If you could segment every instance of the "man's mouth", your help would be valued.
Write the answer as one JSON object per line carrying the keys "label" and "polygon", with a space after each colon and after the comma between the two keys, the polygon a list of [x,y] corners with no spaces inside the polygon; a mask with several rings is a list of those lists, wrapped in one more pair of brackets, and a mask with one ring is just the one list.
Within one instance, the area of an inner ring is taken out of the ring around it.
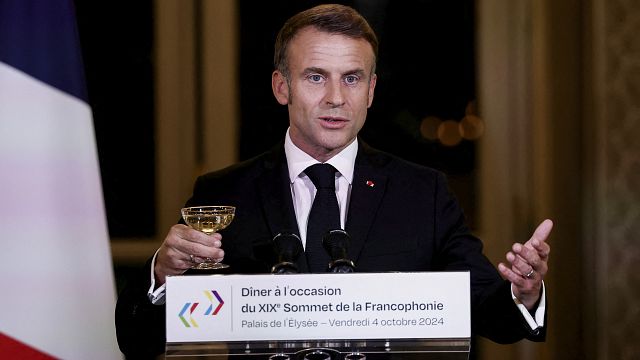
{"label": "man's mouth", "polygon": [[349,121],[345,118],[339,117],[325,116],[321,116],[320,119],[329,122],[344,122]]}

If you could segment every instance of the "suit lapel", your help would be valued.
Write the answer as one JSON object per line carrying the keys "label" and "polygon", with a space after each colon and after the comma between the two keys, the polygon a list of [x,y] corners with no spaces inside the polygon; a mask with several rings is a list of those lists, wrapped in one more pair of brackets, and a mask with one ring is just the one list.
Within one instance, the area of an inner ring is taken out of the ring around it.
{"label": "suit lapel", "polygon": [[351,237],[351,242],[348,253],[351,259],[356,262],[366,241],[369,232],[385,192],[387,181],[387,176],[380,173],[380,169],[381,165],[375,161],[375,155],[374,151],[361,141],[356,159],[355,167],[346,225],[346,230]]}
{"label": "suit lapel", "polygon": [[[280,232],[289,232],[294,233],[299,236],[299,231],[292,200],[289,176],[286,158],[282,143],[277,148],[273,149],[265,159],[264,166],[265,170],[257,179],[256,185],[269,229],[270,229],[272,238]],[[306,263],[306,257],[302,254],[298,261],[298,265],[300,272],[307,272],[308,267]]]}
{"label": "suit lapel", "polygon": [[266,219],[273,237],[281,232],[287,231],[299,234],[292,203],[286,159],[281,147],[273,150],[265,159],[264,165],[265,170],[257,179],[256,185],[261,201]]}

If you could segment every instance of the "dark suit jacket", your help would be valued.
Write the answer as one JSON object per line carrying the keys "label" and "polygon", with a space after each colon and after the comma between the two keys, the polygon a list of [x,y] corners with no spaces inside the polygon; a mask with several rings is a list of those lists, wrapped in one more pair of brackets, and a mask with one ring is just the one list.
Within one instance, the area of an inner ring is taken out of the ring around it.
{"label": "dark suit jacket", "polygon": [[[407,162],[371,148],[361,142],[355,164],[354,175],[345,230],[350,234],[352,240],[347,254],[354,261],[359,272],[402,271],[438,271],[471,270],[472,332],[500,343],[509,343],[525,338],[536,341],[544,340],[546,328],[531,331],[511,298],[509,283],[501,279],[496,270],[483,254],[481,241],[470,234],[458,204],[447,188],[445,177],[435,170]],[[187,202],[188,206],[212,204],[237,206],[236,217],[230,226],[222,231],[225,262],[231,265],[230,270],[237,273],[253,273],[268,272],[274,261],[270,242],[275,235],[283,231],[298,232],[291,196],[286,158],[282,144],[274,149],[255,158],[222,170],[201,176],[196,182],[192,198]],[[164,352],[164,306],[152,305],[146,295],[149,285],[149,262],[138,278],[131,282],[119,297],[116,312],[116,323],[119,344],[124,354],[138,356]],[[306,272],[306,262],[301,255],[300,268]]]}

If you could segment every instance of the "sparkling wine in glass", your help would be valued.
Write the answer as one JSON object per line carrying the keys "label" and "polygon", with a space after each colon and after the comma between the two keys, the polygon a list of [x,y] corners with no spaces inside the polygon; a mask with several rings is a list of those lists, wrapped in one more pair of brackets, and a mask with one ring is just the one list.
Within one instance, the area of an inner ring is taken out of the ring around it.
{"label": "sparkling wine in glass", "polygon": [[[227,227],[233,220],[235,213],[235,207],[231,206],[198,206],[194,207],[189,207],[181,209],[182,216],[187,225],[194,229],[202,232],[208,235],[212,234]],[[204,262],[195,264],[191,267],[194,269],[222,269],[230,266],[220,262],[216,262],[207,257]]]}

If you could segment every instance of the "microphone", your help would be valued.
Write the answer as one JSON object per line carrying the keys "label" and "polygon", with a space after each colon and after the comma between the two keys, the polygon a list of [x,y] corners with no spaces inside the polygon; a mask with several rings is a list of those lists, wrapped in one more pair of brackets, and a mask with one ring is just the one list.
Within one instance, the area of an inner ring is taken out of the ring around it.
{"label": "microphone", "polygon": [[273,247],[277,258],[277,262],[271,269],[271,274],[291,274],[298,273],[298,269],[296,263],[297,259],[303,251],[302,243],[299,237],[295,234],[287,232],[283,232],[276,235],[273,240]]}
{"label": "microphone", "polygon": [[327,271],[335,273],[351,273],[355,272],[355,264],[347,256],[347,248],[349,247],[350,237],[347,232],[341,229],[335,229],[327,232],[323,239],[322,243],[324,248],[330,256],[331,260]]}

